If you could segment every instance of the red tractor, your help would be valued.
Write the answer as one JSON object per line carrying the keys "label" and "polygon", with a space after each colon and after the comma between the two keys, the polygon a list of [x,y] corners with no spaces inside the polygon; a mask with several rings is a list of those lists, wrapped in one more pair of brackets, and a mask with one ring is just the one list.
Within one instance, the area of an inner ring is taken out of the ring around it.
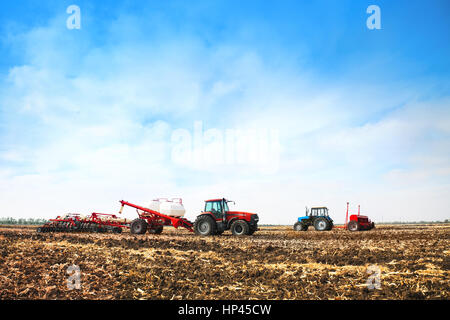
{"label": "red tractor", "polygon": [[232,234],[237,236],[246,235],[251,235],[258,230],[257,223],[258,225],[259,218],[257,214],[237,211],[230,211],[228,205],[229,202],[234,202],[223,198],[221,199],[213,199],[205,201],[205,209],[196,219],[193,226],[195,234],[203,236],[214,235],[220,235],[226,230],[231,230]]}

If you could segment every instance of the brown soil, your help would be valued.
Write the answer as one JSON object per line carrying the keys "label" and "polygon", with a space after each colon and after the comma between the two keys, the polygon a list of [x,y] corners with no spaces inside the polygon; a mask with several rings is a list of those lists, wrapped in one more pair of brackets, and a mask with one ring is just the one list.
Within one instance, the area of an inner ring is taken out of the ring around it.
{"label": "brown soil", "polygon": [[[53,233],[37,234],[31,227],[0,227],[0,299],[449,299],[450,225],[421,225],[417,226],[383,226],[370,231],[352,233],[345,230],[294,232],[291,227],[266,227],[251,236],[239,238],[228,233],[215,237],[198,237],[184,230],[166,228],[161,235],[102,234],[70,233]],[[81,289],[70,290],[67,286],[67,267],[74,264],[81,268]],[[377,266],[381,273],[381,289],[369,289],[366,284],[368,277],[367,268],[372,265]]]}

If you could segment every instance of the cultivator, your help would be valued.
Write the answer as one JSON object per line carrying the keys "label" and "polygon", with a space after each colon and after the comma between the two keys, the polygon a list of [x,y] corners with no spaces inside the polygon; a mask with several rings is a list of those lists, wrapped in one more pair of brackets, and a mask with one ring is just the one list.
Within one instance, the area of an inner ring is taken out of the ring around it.
{"label": "cultivator", "polygon": [[94,213],[86,217],[80,214],[74,213],[70,213],[63,216],[59,216],[55,219],[51,219],[45,224],[37,229],[37,232],[41,233],[50,232],[97,232],[102,233],[106,232],[121,233],[123,228],[129,228],[130,222],[126,219],[122,219],[113,214]]}

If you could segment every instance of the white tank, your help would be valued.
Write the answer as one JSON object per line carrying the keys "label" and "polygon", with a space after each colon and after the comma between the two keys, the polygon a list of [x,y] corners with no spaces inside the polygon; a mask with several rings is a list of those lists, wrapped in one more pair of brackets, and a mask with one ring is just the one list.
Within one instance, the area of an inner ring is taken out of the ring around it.
{"label": "white tank", "polygon": [[161,198],[152,201],[149,206],[149,209],[160,212],[161,213],[170,216],[179,217],[183,217],[185,213],[185,209],[182,203],[182,200],[178,198],[175,198],[171,200]]}

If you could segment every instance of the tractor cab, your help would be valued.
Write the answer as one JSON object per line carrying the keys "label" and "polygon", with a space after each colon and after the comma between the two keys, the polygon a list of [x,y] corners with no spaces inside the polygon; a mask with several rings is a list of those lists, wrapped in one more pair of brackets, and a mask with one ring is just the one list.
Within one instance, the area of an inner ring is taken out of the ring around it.
{"label": "tractor cab", "polygon": [[320,216],[324,216],[329,217],[328,212],[328,208],[326,207],[314,207],[316,208],[311,208],[311,210],[308,215],[308,208],[306,209],[307,213],[306,215],[309,216],[315,217]]}
{"label": "tractor cab", "polygon": [[233,202],[223,198],[221,199],[216,199],[206,200],[205,203],[205,207],[204,212],[211,212],[211,213],[216,219],[223,219],[229,211],[228,202]]}
{"label": "tractor cab", "polygon": [[327,207],[314,207],[309,210],[306,206],[306,211],[305,216],[299,217],[297,222],[294,225],[294,230],[299,231],[304,231],[308,230],[308,227],[312,225],[318,231],[332,230],[333,224],[333,220],[329,216]]}

